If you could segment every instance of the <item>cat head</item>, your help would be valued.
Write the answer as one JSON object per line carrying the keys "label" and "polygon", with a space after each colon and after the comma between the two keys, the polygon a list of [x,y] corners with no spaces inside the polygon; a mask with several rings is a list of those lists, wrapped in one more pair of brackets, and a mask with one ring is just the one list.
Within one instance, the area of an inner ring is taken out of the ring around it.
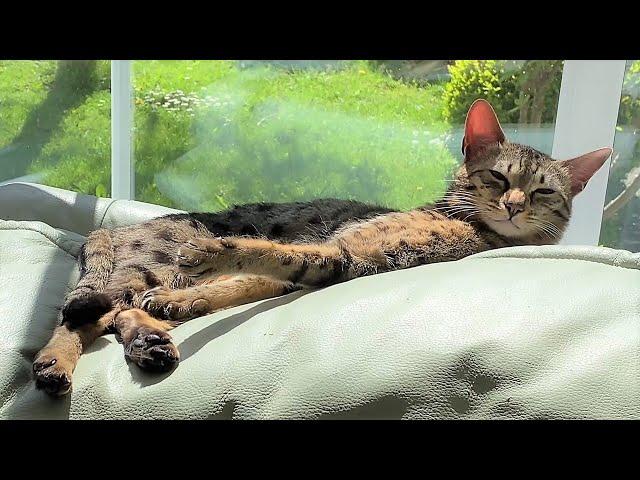
{"label": "cat head", "polygon": [[567,225],[571,214],[572,199],[584,189],[590,179],[611,155],[612,148],[603,148],[569,160],[559,161],[530,147],[508,142],[492,107],[486,100],[477,100],[472,104],[467,115],[462,148],[464,156],[464,163],[459,172],[454,186],[455,198],[461,208],[499,234],[520,243],[540,244],[558,242]]}

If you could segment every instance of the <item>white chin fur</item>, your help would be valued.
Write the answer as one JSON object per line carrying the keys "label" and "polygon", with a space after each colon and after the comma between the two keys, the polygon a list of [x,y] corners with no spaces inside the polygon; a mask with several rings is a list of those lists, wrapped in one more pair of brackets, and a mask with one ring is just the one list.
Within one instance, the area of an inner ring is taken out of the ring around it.
{"label": "white chin fur", "polygon": [[491,219],[487,219],[486,222],[496,233],[505,237],[514,238],[520,238],[528,235],[528,229],[522,227],[509,221],[496,221]]}

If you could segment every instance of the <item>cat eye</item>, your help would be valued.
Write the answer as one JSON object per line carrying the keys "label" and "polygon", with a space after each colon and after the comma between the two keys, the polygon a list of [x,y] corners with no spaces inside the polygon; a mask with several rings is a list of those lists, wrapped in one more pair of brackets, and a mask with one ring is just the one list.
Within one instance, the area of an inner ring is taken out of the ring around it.
{"label": "cat eye", "polygon": [[502,174],[501,173],[494,170],[489,170],[490,174],[496,179],[500,181],[505,182],[506,186],[510,185],[509,184],[508,179]]}
{"label": "cat eye", "polygon": [[547,188],[541,188],[536,190],[535,189],[534,193],[544,194],[547,195],[555,193],[555,191],[551,189]]}

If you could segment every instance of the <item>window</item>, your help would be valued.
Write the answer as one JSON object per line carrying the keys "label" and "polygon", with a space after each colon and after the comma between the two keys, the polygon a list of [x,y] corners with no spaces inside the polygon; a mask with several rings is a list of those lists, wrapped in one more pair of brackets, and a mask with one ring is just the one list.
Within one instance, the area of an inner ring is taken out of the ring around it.
{"label": "window", "polygon": [[[488,99],[496,109],[508,138],[563,158],[611,143],[614,119],[607,114],[620,101],[614,156],[607,186],[606,174],[590,182],[589,190],[575,202],[572,222],[562,243],[595,244],[599,232],[601,245],[640,251],[639,218],[640,148],[637,140],[639,125],[639,61],[628,61],[621,100],[618,96],[625,61],[569,61],[517,60],[197,61],[45,61],[0,61],[0,182],[31,181],[98,196],[129,198],[182,209],[215,211],[242,202],[307,200],[319,197],[350,198],[405,209],[432,201],[443,193],[459,163],[464,116],[471,102],[480,97]],[[133,111],[133,126],[129,135],[129,122],[121,119]],[[600,229],[600,215],[605,188],[606,200]],[[132,85],[131,110],[126,92]],[[127,158],[131,139],[132,156]]]}
{"label": "window", "polygon": [[238,203],[262,201],[290,201],[326,197],[348,198],[408,209],[432,201],[441,195],[459,162],[464,119],[470,102],[481,96],[492,102],[510,139],[551,153],[562,68],[562,61],[419,61],[134,61],[135,134],[134,143],[136,200],[190,210],[219,210]]}
{"label": "window", "polygon": [[110,189],[110,61],[54,61],[0,61],[0,184],[10,181],[25,181],[45,184],[99,196],[109,196]]}
{"label": "window", "polygon": [[614,146],[614,151],[607,189],[601,234],[601,243],[606,246],[624,249],[636,252],[640,250],[640,60],[628,61],[624,79]]}

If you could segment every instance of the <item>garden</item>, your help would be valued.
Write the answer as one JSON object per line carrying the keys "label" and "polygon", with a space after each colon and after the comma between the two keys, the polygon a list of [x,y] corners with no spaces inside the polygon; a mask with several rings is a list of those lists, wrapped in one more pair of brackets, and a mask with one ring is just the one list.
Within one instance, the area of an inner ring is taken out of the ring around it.
{"label": "garden", "polygon": [[[412,61],[256,62],[224,61],[134,61],[134,150],[137,200],[183,209],[215,211],[244,202],[307,200],[320,197],[351,198],[404,209],[433,201],[443,193],[460,160],[459,134],[468,105],[477,97],[489,99],[505,125],[553,126],[562,72],[562,61]],[[103,197],[110,195],[110,61],[0,61],[0,182],[18,178]],[[633,138],[629,152],[615,159],[606,200],[610,201],[632,188],[640,163],[640,143]],[[634,134],[640,127],[638,90],[640,83],[640,62],[630,66],[620,109],[619,130]],[[635,191],[605,219],[602,243],[615,246],[620,240],[620,222],[640,211]]]}

